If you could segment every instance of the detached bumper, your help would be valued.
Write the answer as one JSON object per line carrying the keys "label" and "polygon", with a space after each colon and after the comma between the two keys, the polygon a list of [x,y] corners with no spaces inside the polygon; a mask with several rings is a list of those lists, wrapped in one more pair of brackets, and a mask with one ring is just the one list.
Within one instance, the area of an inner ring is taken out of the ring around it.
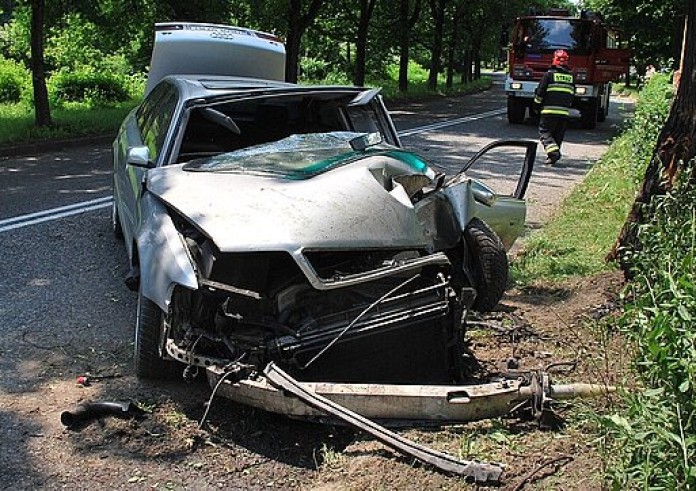
{"label": "detached bumper", "polygon": [[[539,400],[560,399],[582,396],[597,396],[613,389],[595,384],[551,385],[543,387],[535,383],[523,385],[522,380],[505,380],[486,384],[454,386],[431,385],[354,384],[321,382],[298,382],[300,386],[309,392],[317,394],[369,419],[379,420],[386,423],[415,422],[451,423],[475,421],[505,415],[520,404],[535,398]],[[218,394],[236,402],[272,412],[295,417],[326,417],[326,413],[318,410],[274,387],[265,375],[254,379],[245,379],[238,381],[224,380],[218,388]],[[217,367],[208,367],[207,372],[211,386],[216,386],[225,372]]]}

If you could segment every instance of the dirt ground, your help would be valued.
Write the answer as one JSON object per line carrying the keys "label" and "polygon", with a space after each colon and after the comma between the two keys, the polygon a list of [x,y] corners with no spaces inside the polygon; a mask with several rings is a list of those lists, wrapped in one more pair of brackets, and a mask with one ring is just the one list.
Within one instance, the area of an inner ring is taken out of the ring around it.
{"label": "dirt ground", "polygon": [[[104,346],[102,352],[83,346],[41,344],[26,337],[17,350],[36,362],[24,366],[13,392],[0,396],[0,489],[104,487],[134,489],[232,489],[289,488],[326,490],[351,489],[473,489],[462,478],[443,475],[399,455],[371,439],[348,428],[292,420],[215,398],[203,429],[197,428],[211,390],[204,383],[157,385],[143,383],[131,376],[131,345]],[[509,291],[497,312],[471,323],[468,333],[471,349],[484,369],[495,371],[518,362],[521,370],[542,368],[556,362],[575,361],[577,366],[570,374],[554,374],[554,380],[593,381],[612,384],[620,379],[626,356],[620,340],[606,335],[591,322],[613,311],[621,279],[613,273],[549,288],[541,287]],[[400,432],[418,442],[463,458],[503,462],[506,467],[502,489],[597,489],[601,487],[601,461],[592,442],[594,436],[586,402],[555,406],[566,425],[558,430],[540,430],[536,422],[504,419],[433,429],[407,429]],[[87,400],[132,400],[149,412],[141,419],[104,418],[72,431],[64,428],[60,421],[61,412]],[[86,387],[76,384],[76,376],[91,374],[94,380]],[[605,409],[612,401],[600,397],[591,407]]]}

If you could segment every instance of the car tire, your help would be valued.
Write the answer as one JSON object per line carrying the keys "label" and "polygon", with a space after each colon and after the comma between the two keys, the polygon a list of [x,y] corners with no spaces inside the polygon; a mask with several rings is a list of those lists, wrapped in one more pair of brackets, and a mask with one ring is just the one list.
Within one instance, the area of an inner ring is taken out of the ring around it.
{"label": "car tire", "polygon": [[177,363],[163,359],[160,355],[160,347],[163,319],[163,313],[156,303],[145,297],[139,291],[138,295],[135,330],[134,357],[134,363],[135,373],[138,378],[156,380],[170,380],[181,374]]}
{"label": "car tire", "polygon": [[506,288],[508,279],[508,263],[507,254],[501,239],[484,221],[474,217],[463,234],[470,254],[470,261],[473,285],[477,292],[476,298],[473,304],[473,309],[479,312],[488,312],[494,309],[502,297]]}
{"label": "car tire", "polygon": [[121,223],[115,198],[114,197],[112,204],[111,218],[112,226],[112,230],[115,238],[122,241],[124,237]]}
{"label": "car tire", "polygon": [[521,124],[524,122],[526,111],[526,106],[524,102],[516,98],[508,97],[507,104],[507,115],[509,123],[514,124]]}

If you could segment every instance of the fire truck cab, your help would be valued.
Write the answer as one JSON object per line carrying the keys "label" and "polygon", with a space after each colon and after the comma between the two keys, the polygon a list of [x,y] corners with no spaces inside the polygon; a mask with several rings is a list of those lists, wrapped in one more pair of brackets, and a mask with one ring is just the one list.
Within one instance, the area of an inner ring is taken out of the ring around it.
{"label": "fire truck cab", "polygon": [[567,10],[554,9],[546,15],[530,15],[517,18],[513,29],[508,61],[508,75],[505,86],[507,97],[507,114],[509,122],[517,124],[523,122],[529,107],[531,117],[534,94],[540,80],[551,64],[554,51],[561,48],[570,54],[569,66],[573,73],[576,85],[574,107],[579,110],[581,125],[586,128],[594,128],[597,122],[604,121],[608,113],[611,83],[627,72],[630,56],[629,50],[622,47],[619,32],[607,26],[599,15],[583,11],[579,17],[570,17]]}

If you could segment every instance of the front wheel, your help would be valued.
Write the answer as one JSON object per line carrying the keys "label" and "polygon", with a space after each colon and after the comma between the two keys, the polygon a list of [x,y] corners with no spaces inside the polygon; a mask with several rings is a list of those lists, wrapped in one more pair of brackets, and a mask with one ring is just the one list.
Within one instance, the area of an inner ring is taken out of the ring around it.
{"label": "front wheel", "polygon": [[163,359],[160,354],[160,349],[164,315],[157,304],[144,296],[139,291],[137,306],[135,331],[134,362],[135,373],[138,378],[157,380],[173,379],[182,372],[178,368],[177,363]]}
{"label": "front wheel", "polygon": [[513,97],[508,97],[507,104],[507,115],[509,123],[514,124],[520,124],[524,122],[526,111],[526,107],[525,103],[521,100]]}
{"label": "front wheel", "polygon": [[470,261],[474,285],[477,295],[472,308],[479,312],[487,312],[493,310],[503,296],[508,280],[508,264],[507,255],[503,243],[496,233],[484,222],[474,217],[463,234],[470,253]]}
{"label": "front wheel", "polygon": [[111,220],[113,233],[115,238],[119,240],[123,240],[124,236],[122,226],[118,212],[118,208],[117,206],[115,196],[112,203]]}
{"label": "front wheel", "polygon": [[591,100],[584,105],[580,110],[581,116],[581,127],[588,129],[594,129],[596,126],[598,115],[598,102],[595,100]]}

